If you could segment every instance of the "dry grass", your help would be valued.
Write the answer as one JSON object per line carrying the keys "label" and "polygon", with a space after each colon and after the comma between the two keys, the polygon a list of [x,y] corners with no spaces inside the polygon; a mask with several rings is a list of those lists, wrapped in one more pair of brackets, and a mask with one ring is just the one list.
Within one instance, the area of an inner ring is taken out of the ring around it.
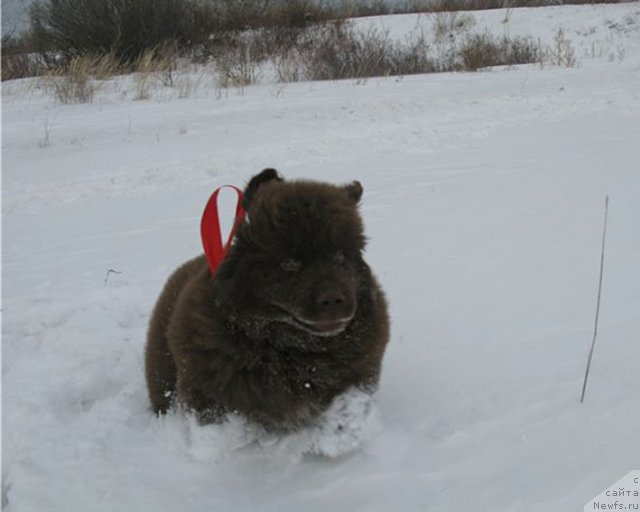
{"label": "dry grass", "polygon": [[131,66],[134,73],[134,100],[145,100],[150,98],[150,92],[154,83],[163,81],[173,85],[173,74],[174,68],[171,60],[162,55],[162,52],[155,47],[144,52],[133,62]]}
{"label": "dry grass", "polygon": [[[339,20],[300,27],[272,27],[228,33],[210,48],[201,49],[185,57],[180,47],[174,43],[161,45],[145,50],[134,60],[123,62],[115,52],[94,56],[82,56],[68,59],[55,65],[42,81],[60,103],[90,103],[102,81],[118,74],[133,73],[133,87],[124,93],[136,100],[146,100],[159,91],[172,89],[179,98],[191,97],[204,82],[204,73],[187,72],[185,64],[196,59],[213,64],[216,86],[220,92],[228,88],[244,88],[260,81],[265,70],[274,69],[280,83],[310,80],[366,79],[370,77],[400,76],[423,73],[463,71],[472,71],[498,66],[534,63],[574,67],[577,61],[573,47],[561,29],[551,45],[544,45],[529,38],[501,36],[471,32],[476,20],[471,14],[443,11],[432,16],[432,39],[427,40],[424,34],[415,33],[404,41],[397,41],[381,30],[358,31],[352,21]],[[208,65],[198,68],[211,70]]]}
{"label": "dry grass", "polygon": [[97,87],[92,79],[91,74],[93,62],[90,58],[78,57],[63,65],[56,68],[42,78],[44,87],[52,92],[56,100],[62,104],[89,103],[93,101],[94,96]]}
{"label": "dry grass", "polygon": [[[67,1],[37,0],[32,11],[32,33],[27,46],[24,41],[12,45],[19,51],[7,52],[10,47],[3,39],[2,80],[52,73],[57,75],[61,67],[71,66],[70,62],[89,56],[93,60],[91,77],[101,80],[118,73],[136,71],[139,90],[135,97],[148,97],[151,82],[160,81],[164,87],[175,87],[175,66],[178,56],[200,63],[215,61],[223,87],[250,85],[260,79],[259,64],[265,61],[273,61],[282,81],[309,79],[369,76],[480,68],[483,61],[529,62],[533,50],[519,41],[509,49],[497,41],[488,42],[477,35],[462,48],[461,41],[471,30],[475,22],[473,16],[459,11],[507,7],[505,21],[514,7],[582,3],[601,3],[605,0],[407,0],[390,6],[381,0],[322,2],[307,0],[128,0],[122,4],[100,0]],[[346,17],[386,14],[390,12],[418,12],[435,13],[433,24],[435,38],[430,47],[423,41],[410,41],[402,45],[389,41],[385,34],[375,32],[359,35],[344,27],[351,26]],[[575,65],[576,57],[564,35],[548,51],[546,60],[557,65]],[[66,64],[59,64],[60,54]]]}
{"label": "dry grass", "polygon": [[[154,84],[160,84],[172,87],[176,86],[174,75],[177,66],[174,54],[167,52],[165,47],[149,49],[133,62],[123,65],[117,57],[112,53],[95,57],[89,56],[81,56],[69,59],[49,69],[47,73],[40,78],[45,89],[51,91],[58,102],[63,104],[84,103],[92,102],[97,91],[101,86],[101,82],[117,75],[133,72],[134,76],[134,99],[139,100],[148,99]],[[180,84],[182,90],[185,84]]]}
{"label": "dry grass", "polygon": [[89,73],[97,80],[105,80],[110,78],[115,75],[122,73],[124,71],[115,54],[113,52],[90,59],[89,66]]}
{"label": "dry grass", "polygon": [[[572,67],[577,63],[574,48],[561,29],[551,45],[544,45],[530,38],[501,36],[494,36],[489,33],[471,33],[467,31],[473,19],[460,23],[452,16],[447,23],[451,36],[428,42],[422,33],[402,42],[392,40],[387,33],[377,30],[359,33],[351,22],[339,21],[309,27],[296,36],[293,44],[274,45],[275,55],[269,55],[255,38],[239,38],[233,46],[219,48],[213,63],[216,85],[220,91],[230,88],[243,88],[259,82],[266,63],[274,68],[280,83],[308,80],[326,80],[355,79],[361,81],[373,77],[400,76],[422,73],[472,71],[494,67],[533,63]],[[136,100],[148,100],[157,89],[173,89],[179,98],[190,97],[203,85],[205,72],[197,73],[183,65],[179,68],[177,53],[161,48],[146,51],[126,68],[134,74],[132,98]],[[43,79],[46,87],[52,91],[57,101],[64,104],[91,102],[101,80],[124,70],[115,57],[105,56],[98,58],[78,57],[57,68]],[[210,69],[206,66],[197,69]]]}

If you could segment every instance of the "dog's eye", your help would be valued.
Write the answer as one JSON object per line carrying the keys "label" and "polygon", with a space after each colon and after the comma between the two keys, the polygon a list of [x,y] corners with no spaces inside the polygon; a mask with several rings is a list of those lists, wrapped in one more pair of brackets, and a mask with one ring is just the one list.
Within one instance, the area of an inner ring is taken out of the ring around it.
{"label": "dog's eye", "polygon": [[296,272],[301,269],[301,264],[299,261],[289,258],[284,260],[280,263],[281,268],[286,271],[289,272]]}
{"label": "dog's eye", "polygon": [[337,251],[334,255],[334,261],[339,264],[341,264],[345,262],[345,256],[343,252],[341,251]]}

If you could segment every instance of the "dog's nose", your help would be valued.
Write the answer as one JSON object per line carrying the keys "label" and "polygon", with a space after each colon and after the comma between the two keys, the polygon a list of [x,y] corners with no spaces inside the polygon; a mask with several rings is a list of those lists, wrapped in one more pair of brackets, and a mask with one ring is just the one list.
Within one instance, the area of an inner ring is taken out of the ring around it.
{"label": "dog's nose", "polygon": [[355,308],[355,298],[352,291],[339,283],[326,283],[317,289],[313,298],[314,307],[312,316],[319,320],[325,321],[349,318],[353,315]]}
{"label": "dog's nose", "polygon": [[346,300],[346,294],[342,290],[338,289],[327,289],[319,292],[316,298],[316,304],[319,310],[325,310],[338,307],[344,304]]}

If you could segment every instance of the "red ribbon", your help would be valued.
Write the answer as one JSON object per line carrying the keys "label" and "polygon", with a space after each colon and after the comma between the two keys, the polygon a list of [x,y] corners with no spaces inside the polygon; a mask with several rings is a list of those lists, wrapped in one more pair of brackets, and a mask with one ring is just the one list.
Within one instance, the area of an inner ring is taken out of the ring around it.
{"label": "red ribbon", "polygon": [[[232,241],[235,234],[236,228],[242,221],[245,215],[245,211],[242,207],[242,191],[233,185],[225,185],[215,190],[209,199],[203,213],[201,224],[201,236],[205,255],[212,274],[214,274],[218,266],[224,257]],[[223,245],[219,218],[217,201],[220,190],[227,187],[234,189],[238,196],[235,217],[233,223],[227,242]]]}

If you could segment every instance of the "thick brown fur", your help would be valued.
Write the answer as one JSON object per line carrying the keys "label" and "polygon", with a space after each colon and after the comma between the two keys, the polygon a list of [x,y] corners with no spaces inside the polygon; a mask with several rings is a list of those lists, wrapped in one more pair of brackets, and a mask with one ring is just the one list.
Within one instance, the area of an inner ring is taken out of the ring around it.
{"label": "thick brown fur", "polygon": [[146,375],[150,401],[155,412],[164,413],[174,404],[195,411],[203,421],[218,421],[228,412],[237,412],[271,430],[288,431],[306,425],[325,409],[336,396],[353,386],[374,390],[378,382],[383,354],[388,340],[389,326],[385,297],[362,256],[365,243],[362,223],[357,207],[363,189],[358,182],[342,187],[307,181],[284,182],[273,169],[268,169],[252,179],[245,191],[244,202],[249,217],[238,227],[234,243],[213,277],[203,255],[184,264],[170,277],[156,305],[150,324],[146,353]]}

